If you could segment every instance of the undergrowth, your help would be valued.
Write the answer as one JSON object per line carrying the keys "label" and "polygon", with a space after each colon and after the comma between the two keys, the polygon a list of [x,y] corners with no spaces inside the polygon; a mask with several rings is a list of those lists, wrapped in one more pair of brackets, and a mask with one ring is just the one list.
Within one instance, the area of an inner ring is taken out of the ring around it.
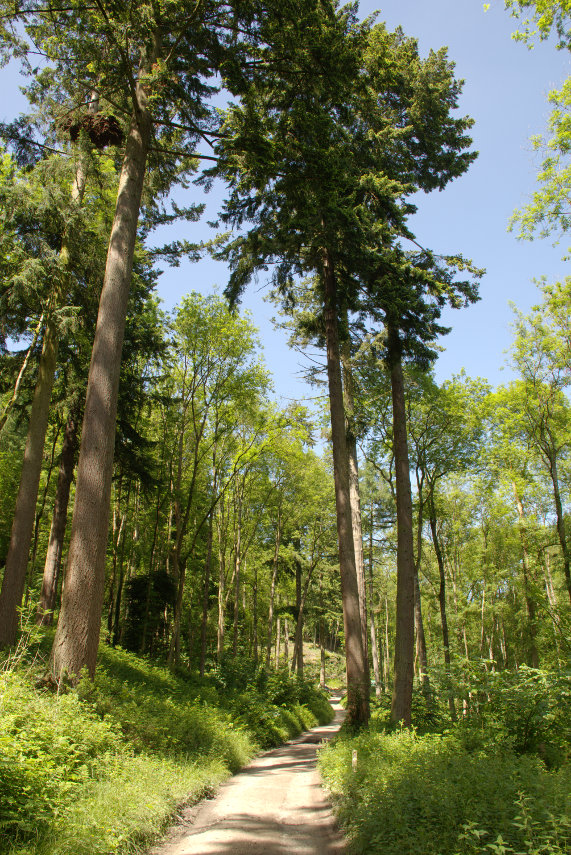
{"label": "undergrowth", "polygon": [[31,665],[23,656],[5,662],[0,671],[0,854],[5,855],[125,855],[139,851],[159,834],[177,807],[212,793],[224,778],[244,765],[257,750],[275,745],[333,716],[328,702],[309,685],[285,674],[267,675],[230,666],[203,679],[154,666],[127,652],[102,646],[96,680],[82,679],[77,689],[56,694],[33,683],[45,668],[37,659]]}
{"label": "undergrowth", "polygon": [[413,730],[392,727],[389,720],[388,698],[375,703],[369,728],[353,738],[348,732],[320,752],[320,769],[335,802],[339,818],[348,835],[353,853],[400,855],[563,855],[571,850],[571,686],[568,675],[521,668],[519,673],[477,674],[465,693],[470,702],[460,708],[459,722],[450,722],[447,699],[434,690],[431,698],[416,693],[413,702]]}

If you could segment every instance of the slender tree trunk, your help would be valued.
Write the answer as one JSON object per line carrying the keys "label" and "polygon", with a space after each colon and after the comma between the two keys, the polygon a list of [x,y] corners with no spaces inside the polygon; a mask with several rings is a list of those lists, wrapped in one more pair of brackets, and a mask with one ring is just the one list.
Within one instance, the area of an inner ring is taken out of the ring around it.
{"label": "slender tree trunk", "polygon": [[370,626],[371,646],[373,665],[373,673],[375,684],[375,694],[378,699],[381,695],[381,678],[379,666],[379,656],[374,615],[374,585],[373,562],[373,532],[374,528],[373,521],[373,502],[371,502],[368,557],[369,585],[369,593],[368,600],[370,620]]}
{"label": "slender tree trunk", "polygon": [[54,433],[49,463],[45,477],[44,487],[42,491],[42,495],[37,505],[35,517],[32,546],[28,570],[28,576],[26,585],[25,604],[27,607],[30,591],[34,580],[37,551],[42,519],[44,514],[47,497],[49,490],[55,462],[57,445],[61,426],[59,424],[57,429]]}
{"label": "slender tree trunk", "polygon": [[565,529],[565,521],[562,506],[559,483],[558,470],[555,454],[551,454],[549,461],[550,474],[552,482],[556,513],[556,524],[563,560],[563,568],[566,586],[569,597],[571,601],[571,579],[570,558]]}
{"label": "slender tree trunk", "polygon": [[276,632],[275,655],[275,669],[279,671],[280,662],[280,658],[281,648],[280,650],[281,642],[281,620],[278,615],[276,622]]}
{"label": "slender tree trunk", "polygon": [[17,399],[21,383],[30,360],[31,355],[35,349],[44,321],[45,315],[42,313],[37,325],[31,342],[23,361],[14,386],[13,392],[10,399],[5,406],[0,419],[0,434],[5,425],[9,415]]}
{"label": "slender tree trunk", "polygon": [[220,503],[217,516],[218,544],[219,579],[218,592],[218,611],[217,634],[217,660],[219,665],[221,664],[224,652],[225,616],[225,580],[226,576],[225,563],[225,553],[223,541],[223,528],[224,504]]}
{"label": "slender tree trunk", "polygon": [[209,517],[207,549],[204,574],[203,596],[202,607],[201,632],[201,641],[200,664],[199,668],[200,676],[204,676],[206,656],[209,595],[213,536],[213,510],[211,510]]}
{"label": "slender tree trunk", "polygon": [[22,602],[34,522],[50,403],[57,359],[58,337],[53,316],[48,316],[38,370],[38,375],[33,398],[23,462],[10,540],[0,595],[0,646],[14,644],[18,633],[18,609]]}
{"label": "slender tree trunk", "polygon": [[349,467],[345,427],[338,330],[337,284],[331,261],[325,252],[323,274],[325,293],[324,315],[327,347],[327,366],[331,420],[333,456],[341,585],[344,622],[347,683],[347,723],[359,727],[369,721],[369,681],[362,641],[359,598],[354,550],[349,480]]}
{"label": "slender tree trunk", "polygon": [[289,627],[287,617],[284,621],[284,654],[285,662],[289,672]]}
{"label": "slender tree trunk", "polygon": [[71,484],[72,483],[77,443],[79,415],[79,402],[75,402],[70,409],[64,435],[50,534],[44,569],[41,597],[38,609],[37,623],[44,626],[51,625],[56,602],[57,589],[62,557]]}
{"label": "slender tree trunk", "polygon": [[253,635],[254,657],[254,663],[256,668],[258,667],[259,653],[258,649],[259,645],[258,620],[258,581],[257,564],[254,562],[254,576],[252,592],[253,596]]}
{"label": "slender tree trunk", "polygon": [[414,667],[414,562],[412,503],[410,481],[404,384],[401,357],[401,345],[397,328],[389,324],[388,331],[388,362],[391,374],[393,417],[393,451],[395,463],[397,518],[397,582],[396,627],[394,665],[394,682],[390,716],[394,722],[402,721],[406,726],[410,726]]}
{"label": "slender tree trunk", "polygon": [[[446,606],[446,588],[445,567],[437,530],[437,520],[433,509],[430,514],[430,525],[433,543],[439,571],[439,577],[440,583],[438,596],[440,612],[446,675],[449,682],[451,677],[451,664],[449,634]],[[454,697],[450,694],[448,699],[448,703],[451,719],[453,722],[457,721],[457,717]]]}
{"label": "slender tree trunk", "polygon": [[531,589],[531,573],[529,565],[529,555],[527,545],[527,536],[524,509],[515,481],[512,483],[518,514],[520,539],[522,546],[522,565],[524,594],[526,605],[528,620],[528,661],[532,668],[539,668],[539,656],[536,639],[537,633],[536,604]]}
{"label": "slender tree trunk", "polygon": [[416,658],[418,663],[419,679],[424,694],[428,696],[430,691],[427,650],[422,611],[422,605],[419,578],[419,574],[422,558],[422,531],[424,523],[424,500],[423,496],[424,474],[419,477],[417,469],[418,501],[417,530],[417,543],[416,558],[414,562],[414,605],[415,627]]}
{"label": "slender tree trunk", "polygon": [[266,669],[270,667],[273,632],[273,623],[274,603],[278,569],[279,564],[278,561],[281,536],[281,513],[279,509],[276,526],[273,561],[272,562],[272,574],[270,588],[267,637],[266,654]]}
{"label": "slender tree trunk", "polygon": [[355,560],[359,598],[359,602],[363,649],[367,672],[369,674],[367,620],[367,604],[364,559],[361,506],[360,499],[359,476],[356,438],[354,427],[354,388],[350,354],[350,344],[348,336],[343,343],[341,354],[343,374],[343,386],[344,404],[346,419],[346,437],[348,458],[350,499]]}
{"label": "slender tree trunk", "polygon": [[[105,566],[121,355],[140,205],[152,124],[142,83],[136,85],[136,109],[127,138],[100,302],[87,388],[68,563],[60,614],[52,651],[52,667],[57,676],[66,672],[76,678],[85,665],[93,678],[96,665],[105,582]],[[154,55],[147,65],[155,61]]]}
{"label": "slender tree trunk", "polygon": [[234,578],[234,604],[233,627],[233,645],[232,649],[234,658],[238,655],[238,640],[240,584],[241,582],[240,574],[241,566],[241,558],[242,510],[242,495],[239,494],[238,499],[239,503],[238,510],[238,520],[235,559]]}
{"label": "slender tree trunk", "polygon": [[325,690],[326,682],[326,658],[324,642],[324,633],[323,618],[320,616],[319,625],[319,635],[320,657],[320,688]]}
{"label": "slender tree trunk", "polygon": [[299,558],[300,543],[297,539],[294,544],[298,556],[295,560],[296,582],[296,608],[297,614],[296,627],[294,637],[294,650],[292,664],[292,672],[297,672],[298,676],[303,676],[303,616],[302,593],[302,569],[301,562]]}

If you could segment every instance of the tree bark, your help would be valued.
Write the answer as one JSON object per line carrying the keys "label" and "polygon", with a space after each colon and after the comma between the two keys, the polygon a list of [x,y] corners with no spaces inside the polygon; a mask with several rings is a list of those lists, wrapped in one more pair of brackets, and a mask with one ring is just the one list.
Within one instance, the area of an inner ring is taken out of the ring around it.
{"label": "tree bark", "polygon": [[99,308],[88,380],[67,571],[64,586],[61,611],[52,650],[52,669],[58,677],[66,672],[76,680],[85,665],[93,678],[96,665],[104,593],[105,567],[121,356],[139,212],[152,125],[141,80],[136,85],[136,105],[126,144]]}
{"label": "tree bark", "polygon": [[64,544],[70,490],[73,476],[77,443],[80,403],[76,401],[71,406],[66,425],[61,455],[57,486],[48,546],[44,568],[42,589],[37,618],[37,623],[44,626],[51,625],[56,602],[57,590]]}
{"label": "tree bark", "polygon": [[199,668],[200,676],[204,676],[205,668],[207,641],[208,609],[212,555],[213,531],[213,508],[209,515],[207,550],[205,565],[204,577],[201,628],[201,639],[200,662]]}
{"label": "tree bark", "polygon": [[362,524],[357,447],[354,424],[354,389],[350,355],[350,344],[347,337],[343,343],[341,352],[343,379],[343,390],[346,421],[346,437],[348,458],[350,499],[354,548],[358,589],[363,651],[365,659],[367,674],[369,673],[369,662],[367,620],[367,601],[365,575]]}
{"label": "tree bark", "polygon": [[537,633],[537,627],[536,606],[531,589],[531,572],[529,566],[529,558],[527,544],[527,536],[523,504],[516,485],[515,480],[512,484],[518,513],[520,539],[522,546],[522,566],[524,594],[528,619],[528,633],[529,637],[528,650],[528,663],[534,668],[539,668],[539,656],[536,639]]}
{"label": "tree bark", "polygon": [[[277,518],[273,559],[272,564],[272,574],[270,586],[268,617],[267,642],[266,647],[266,668],[270,669],[273,629],[273,620],[275,593],[278,569],[279,563],[278,564],[279,549],[281,537],[281,510],[279,509]],[[279,628],[278,630],[278,638],[279,636]]]}
{"label": "tree bark", "polygon": [[[451,676],[451,664],[449,634],[446,606],[446,588],[445,567],[442,552],[438,538],[437,525],[436,517],[433,508],[430,514],[430,524],[432,539],[438,566],[440,583],[438,596],[441,619],[441,624],[446,675],[449,681]],[[449,694],[448,703],[451,719],[453,722],[457,721],[457,717],[454,698],[452,694]]]}
{"label": "tree bark", "polygon": [[565,523],[560,492],[557,462],[554,452],[549,456],[549,462],[550,474],[552,482],[556,513],[556,524],[563,560],[563,568],[566,586],[569,597],[571,601],[571,581],[570,558],[569,551],[566,538]]}
{"label": "tree bark", "polygon": [[358,727],[366,724],[369,719],[369,681],[362,641],[359,598],[354,549],[349,480],[349,466],[345,426],[338,329],[337,283],[333,267],[327,252],[324,252],[323,276],[325,293],[324,315],[327,349],[327,367],[331,421],[333,458],[342,600],[344,621],[347,683],[347,724]]}
{"label": "tree bark", "polygon": [[376,629],[374,617],[374,585],[373,562],[373,503],[371,500],[369,539],[369,553],[368,557],[369,583],[369,592],[368,601],[370,620],[370,626],[371,646],[373,665],[373,673],[375,684],[375,694],[378,699],[381,695],[381,678],[379,666],[379,654],[376,633]]}
{"label": "tree bark", "polygon": [[404,384],[402,368],[401,345],[397,328],[388,323],[387,359],[391,376],[393,419],[393,451],[395,463],[397,518],[397,577],[396,622],[394,665],[394,682],[391,706],[391,719],[395,722],[402,721],[405,726],[410,726],[414,667],[414,559],[412,499],[411,495]]}
{"label": "tree bark", "polygon": [[0,646],[14,644],[18,633],[18,609],[21,605],[26,579],[26,573],[33,530],[42,463],[44,445],[57,360],[58,336],[53,316],[48,315],[32,404],[25,450],[10,539],[0,596]]}
{"label": "tree bark", "polygon": [[423,692],[427,697],[430,692],[430,687],[428,673],[428,659],[422,612],[422,605],[419,578],[419,574],[422,558],[422,532],[424,521],[424,499],[423,494],[424,474],[419,476],[417,469],[418,504],[417,525],[417,543],[416,558],[414,562],[414,602],[416,657],[418,665],[419,677]]}

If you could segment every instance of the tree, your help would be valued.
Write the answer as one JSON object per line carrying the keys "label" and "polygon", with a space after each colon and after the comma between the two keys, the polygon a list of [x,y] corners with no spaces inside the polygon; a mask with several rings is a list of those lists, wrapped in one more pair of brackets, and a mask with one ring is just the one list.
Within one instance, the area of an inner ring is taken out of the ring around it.
{"label": "tree", "polygon": [[[534,192],[531,202],[512,216],[510,228],[519,223],[521,238],[531,240],[536,233],[543,237],[555,232],[566,233],[570,225],[571,165],[569,161],[569,113],[571,105],[571,80],[567,79],[560,90],[552,90],[547,97],[553,108],[549,119],[547,140],[541,134],[532,138],[533,149],[543,152],[544,157],[538,177],[540,188]],[[505,0],[505,7],[510,10],[513,16],[522,20],[514,38],[525,42],[531,48],[535,37],[545,41],[554,31],[557,38],[557,48],[571,50],[571,19],[568,4],[563,0]]]}
{"label": "tree", "polygon": [[[48,58],[48,67],[37,74],[29,92],[50,107],[71,135],[82,127],[99,143],[108,138],[126,139],[93,348],[82,433],[67,579],[52,656],[53,671],[77,675],[84,664],[94,672],[102,601],[120,362],[132,264],[148,157],[157,165],[153,189],[159,197],[196,166],[193,151],[196,141],[212,132],[216,113],[206,102],[213,90],[208,80],[218,73],[233,93],[243,89],[273,36],[275,27],[297,28],[298,2],[294,8],[259,9],[258,3],[238,0],[229,7],[212,0],[189,10],[184,3],[132,3],[120,6],[100,2],[90,7],[74,0],[64,8],[53,9],[33,0],[16,13],[4,2],[6,24],[32,72],[27,52],[30,41]],[[105,121],[97,124],[84,116],[86,92],[96,92]],[[192,219],[196,212],[190,209],[174,213]],[[29,41],[16,29],[23,23]],[[110,111],[120,112],[121,122]]]}
{"label": "tree", "polygon": [[[284,304],[296,307],[295,275],[310,272],[316,276],[326,350],[347,651],[350,719],[358,724],[369,716],[363,696],[368,679],[361,634],[358,589],[356,582],[340,351],[339,319],[342,313],[370,310],[358,296],[360,282],[375,301],[378,291],[371,287],[381,269],[386,276],[403,268],[401,252],[389,258],[398,237],[407,233],[404,218],[413,209],[403,198],[416,189],[440,188],[465,169],[475,156],[462,151],[470,143],[464,132],[471,120],[450,118],[459,90],[443,51],[421,62],[415,43],[398,32],[390,35],[383,26],[359,28],[345,11],[337,18],[313,22],[315,52],[320,39],[322,46],[315,62],[328,74],[301,81],[279,69],[251,95],[248,107],[229,110],[226,137],[218,143],[221,154],[218,171],[230,180],[233,188],[222,219],[237,227],[249,220],[255,223],[248,235],[233,240],[223,253],[234,268],[227,293],[237,299],[255,270],[276,263],[274,282]],[[261,158],[244,158],[245,142],[255,133]],[[397,293],[403,277],[395,276]]]}

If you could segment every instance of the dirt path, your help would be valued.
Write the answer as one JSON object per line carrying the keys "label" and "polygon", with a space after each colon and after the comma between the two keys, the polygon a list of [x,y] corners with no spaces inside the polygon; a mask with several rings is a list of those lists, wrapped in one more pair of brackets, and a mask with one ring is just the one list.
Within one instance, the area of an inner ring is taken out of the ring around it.
{"label": "dirt path", "polygon": [[223,785],[215,798],[201,803],[186,813],[183,826],[173,830],[170,840],[153,850],[152,855],[263,855],[337,855],[345,852],[345,846],[320,783],[316,765],[317,748],[320,742],[331,737],[340,726],[345,712],[335,704],[336,712],[335,722],[328,726],[315,728],[296,740],[262,755]]}

